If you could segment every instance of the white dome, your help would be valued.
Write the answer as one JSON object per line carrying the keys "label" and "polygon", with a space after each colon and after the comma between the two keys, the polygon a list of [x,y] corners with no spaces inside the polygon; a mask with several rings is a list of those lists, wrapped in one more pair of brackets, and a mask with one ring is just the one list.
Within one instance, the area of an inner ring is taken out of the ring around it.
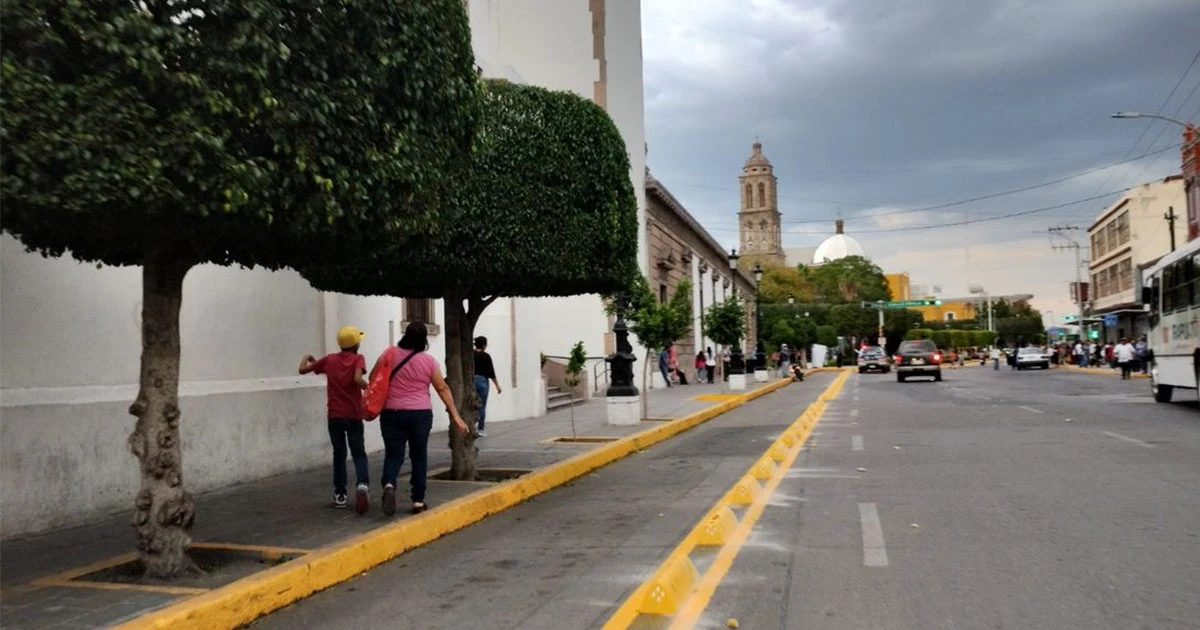
{"label": "white dome", "polygon": [[817,265],[851,256],[866,257],[864,250],[856,240],[844,234],[836,234],[823,242],[816,250],[813,256],[813,264]]}

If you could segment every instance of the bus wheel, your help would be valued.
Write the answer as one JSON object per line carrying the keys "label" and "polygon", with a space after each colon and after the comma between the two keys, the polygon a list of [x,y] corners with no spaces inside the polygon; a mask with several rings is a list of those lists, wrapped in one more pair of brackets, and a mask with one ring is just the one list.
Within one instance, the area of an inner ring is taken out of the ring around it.
{"label": "bus wheel", "polygon": [[1169,403],[1171,400],[1174,387],[1158,383],[1157,379],[1152,376],[1151,381],[1151,387],[1154,399],[1156,401],[1160,403]]}

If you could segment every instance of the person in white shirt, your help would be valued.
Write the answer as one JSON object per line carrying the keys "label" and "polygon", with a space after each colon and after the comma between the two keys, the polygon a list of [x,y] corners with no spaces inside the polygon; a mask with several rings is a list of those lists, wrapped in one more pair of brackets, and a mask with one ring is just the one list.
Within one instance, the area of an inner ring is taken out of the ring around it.
{"label": "person in white shirt", "polygon": [[993,369],[998,372],[999,369],[999,362],[1001,355],[1000,349],[996,346],[992,346],[990,353],[990,357],[993,363]]}
{"label": "person in white shirt", "polygon": [[1130,344],[1127,338],[1122,338],[1119,343],[1114,349],[1114,357],[1121,370],[1121,378],[1128,381],[1131,377],[1131,373],[1136,352],[1134,346]]}

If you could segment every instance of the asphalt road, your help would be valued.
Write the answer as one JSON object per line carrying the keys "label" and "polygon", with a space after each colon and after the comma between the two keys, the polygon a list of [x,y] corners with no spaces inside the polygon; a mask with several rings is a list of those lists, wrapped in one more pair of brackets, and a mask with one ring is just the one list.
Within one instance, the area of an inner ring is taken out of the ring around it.
{"label": "asphalt road", "polygon": [[1167,629],[1200,628],[1200,416],[1194,404],[1159,405],[1150,399],[1148,382],[1068,373],[969,368],[946,372],[942,384],[915,380],[899,385],[891,375],[857,376],[818,426],[816,435],[780,489],[784,499],[759,522],[755,535],[708,606],[702,627],[722,627],[733,617],[744,628],[862,629],[991,628]]}
{"label": "asphalt road", "polygon": [[[944,382],[896,382],[893,375],[854,375],[829,409],[712,598],[699,626],[721,628],[734,618],[742,629],[1114,628],[1200,628],[1200,414],[1194,404],[1159,405],[1150,400],[1148,382],[1069,373],[970,368],[946,372]],[[831,380],[827,377],[762,398],[701,427],[375,569],[367,575],[287,608],[255,624],[265,628],[330,627],[571,629],[599,627],[796,415]]]}

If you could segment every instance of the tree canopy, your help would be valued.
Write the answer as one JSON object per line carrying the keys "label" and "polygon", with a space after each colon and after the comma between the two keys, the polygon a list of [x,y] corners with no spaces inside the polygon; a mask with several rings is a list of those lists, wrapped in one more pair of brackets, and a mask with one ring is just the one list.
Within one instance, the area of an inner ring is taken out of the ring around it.
{"label": "tree canopy", "polygon": [[5,199],[2,227],[39,252],[116,265],[141,264],[151,248],[166,248],[180,260],[279,267],[330,251],[332,242],[420,234],[435,221],[440,173],[461,160],[475,130],[476,84],[467,18],[459,0],[354,3],[315,1],[302,6],[262,0],[206,5],[202,12],[182,3],[99,0],[80,3],[5,2],[0,31],[4,88],[0,191]]}
{"label": "tree canopy", "polygon": [[811,302],[815,297],[815,290],[807,275],[796,268],[774,266],[765,268],[759,291],[760,299],[766,303],[787,303],[789,297],[800,303]]}
{"label": "tree canopy", "polygon": [[819,299],[830,304],[857,304],[861,301],[890,300],[890,295],[886,279],[881,269],[871,261],[858,256],[851,256],[806,269],[809,278]]}
{"label": "tree canopy", "polygon": [[398,240],[394,246],[359,256],[345,269],[327,266],[304,268],[301,272],[318,288],[357,294],[414,297],[557,296],[607,292],[628,286],[637,271],[637,209],[624,141],[612,120],[599,106],[575,94],[497,80],[483,81],[483,108],[471,158],[456,170],[435,234],[416,243]]}
{"label": "tree canopy", "polygon": [[738,346],[746,333],[746,313],[744,303],[736,297],[732,297],[712,306],[708,309],[704,322],[704,333],[716,343],[725,346]]}

